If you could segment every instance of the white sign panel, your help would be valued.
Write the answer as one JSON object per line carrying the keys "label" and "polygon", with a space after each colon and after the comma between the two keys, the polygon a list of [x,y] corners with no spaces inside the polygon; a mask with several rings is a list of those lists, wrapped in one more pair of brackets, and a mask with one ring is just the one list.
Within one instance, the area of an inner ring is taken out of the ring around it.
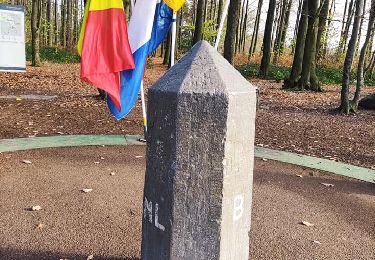
{"label": "white sign panel", "polygon": [[15,72],[22,72],[26,70],[25,44],[24,11],[24,7],[16,5],[8,5],[0,4],[0,71]]}

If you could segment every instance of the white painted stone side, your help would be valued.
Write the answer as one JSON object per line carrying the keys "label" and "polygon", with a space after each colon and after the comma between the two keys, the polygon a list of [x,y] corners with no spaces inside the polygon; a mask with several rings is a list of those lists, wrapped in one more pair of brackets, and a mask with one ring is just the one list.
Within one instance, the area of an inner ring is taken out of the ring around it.
{"label": "white painted stone side", "polygon": [[220,260],[247,260],[249,255],[249,235],[251,220],[252,188],[253,178],[254,152],[255,130],[256,102],[256,93],[254,86],[254,91],[243,93],[229,93],[229,101],[227,131],[225,149],[225,158],[223,162],[224,168],[224,174],[222,216],[221,231],[220,254]]}

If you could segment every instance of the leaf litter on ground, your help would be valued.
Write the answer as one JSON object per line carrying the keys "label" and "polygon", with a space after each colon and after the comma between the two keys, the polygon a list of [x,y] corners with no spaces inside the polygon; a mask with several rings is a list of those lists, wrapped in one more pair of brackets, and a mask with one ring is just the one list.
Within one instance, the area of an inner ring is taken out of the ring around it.
{"label": "leaf litter on ground", "polygon": [[300,224],[305,226],[310,227],[314,226],[315,225],[307,221],[303,221],[301,222],[300,223]]}
{"label": "leaf litter on ground", "polygon": [[33,211],[39,211],[43,208],[41,206],[37,205],[36,206],[32,206],[31,209]]}
{"label": "leaf litter on ground", "polygon": [[32,164],[32,162],[28,160],[23,160],[22,162],[25,164]]}
{"label": "leaf litter on ground", "polygon": [[331,188],[329,187],[334,187],[334,184],[326,183],[321,183],[321,185],[325,186]]}

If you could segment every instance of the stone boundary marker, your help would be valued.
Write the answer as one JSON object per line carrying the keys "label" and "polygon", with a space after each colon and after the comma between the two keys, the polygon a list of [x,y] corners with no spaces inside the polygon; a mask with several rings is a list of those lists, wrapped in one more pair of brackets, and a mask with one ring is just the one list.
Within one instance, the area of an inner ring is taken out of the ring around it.
{"label": "stone boundary marker", "polygon": [[144,194],[142,234],[142,259],[206,260],[237,260],[248,259],[252,192],[256,103],[256,88],[249,83],[212,47],[205,41],[196,44],[188,54],[182,58],[180,62],[170,69],[149,91],[148,113],[149,131],[147,137],[147,159]]}

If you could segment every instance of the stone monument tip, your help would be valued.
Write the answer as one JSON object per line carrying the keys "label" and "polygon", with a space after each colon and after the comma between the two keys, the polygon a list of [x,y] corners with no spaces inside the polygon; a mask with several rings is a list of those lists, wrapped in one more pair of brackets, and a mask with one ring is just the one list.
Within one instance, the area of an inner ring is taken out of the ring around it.
{"label": "stone monument tip", "polygon": [[171,68],[152,86],[151,91],[159,91],[189,93],[208,93],[223,94],[247,92],[255,92],[257,88],[250,83],[213,47],[208,42],[203,40],[195,44],[189,52],[175,65]]}

